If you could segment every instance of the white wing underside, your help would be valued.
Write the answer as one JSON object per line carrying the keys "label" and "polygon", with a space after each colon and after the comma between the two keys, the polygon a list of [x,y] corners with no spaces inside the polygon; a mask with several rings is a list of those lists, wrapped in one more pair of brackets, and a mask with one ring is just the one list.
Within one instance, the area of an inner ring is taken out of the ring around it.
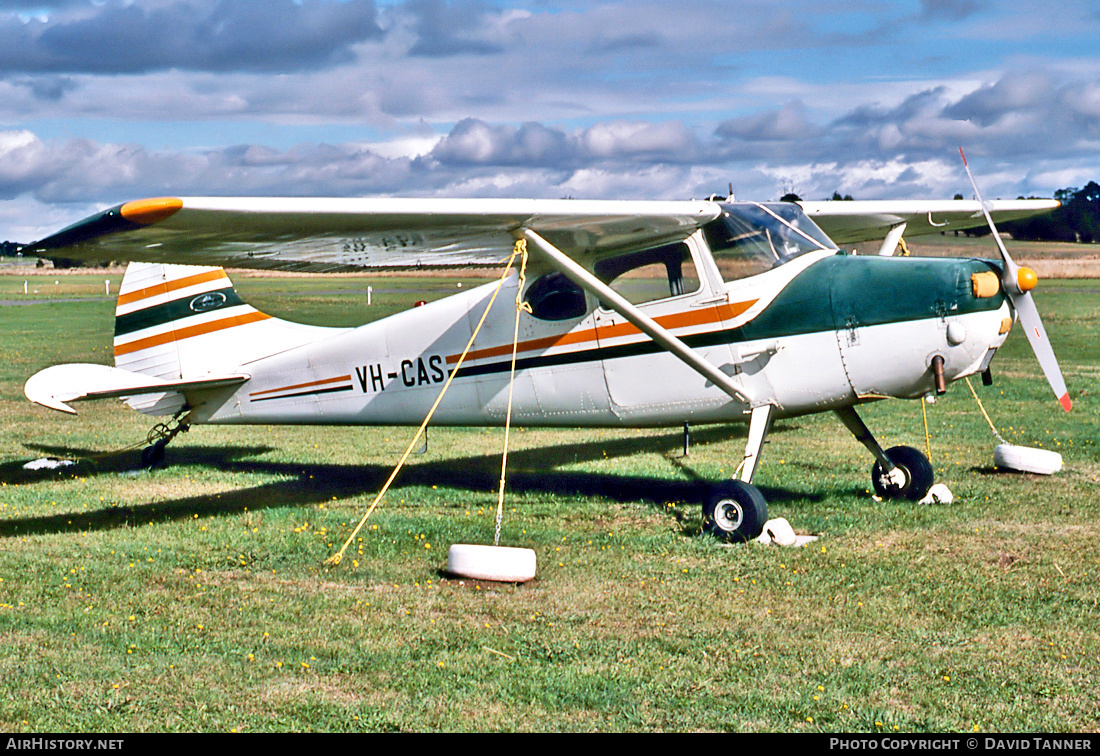
{"label": "white wing underside", "polygon": [[[981,204],[976,200],[887,200],[883,201],[803,201],[798,203],[810,218],[838,244],[845,244],[882,239],[896,226],[906,223],[905,236],[913,236],[986,226]],[[998,222],[1011,221],[1055,209],[1061,204],[1055,200],[997,200],[986,203]]]}
{"label": "white wing underside", "polygon": [[[555,200],[264,198],[189,198],[179,198],[184,206],[169,217],[146,226],[96,236],[63,247],[65,255],[81,259],[105,259],[315,272],[360,270],[366,268],[399,269],[461,267],[495,265],[505,262],[515,243],[513,232],[521,228],[533,229],[572,255],[580,256],[645,244],[683,239],[721,212],[715,203]],[[31,247],[50,247],[80,223]]]}
{"label": "white wing underside", "polygon": [[[719,202],[484,199],[410,199],[183,197],[170,200],[183,206],[162,218],[134,224],[122,219],[130,202],[92,217],[28,247],[39,254],[90,260],[131,261],[314,272],[490,266],[504,263],[522,229],[530,229],[580,263],[609,252],[681,240],[721,214]],[[978,201],[841,201],[800,203],[808,215],[838,244],[882,238],[896,225],[907,223],[907,236],[985,225]],[[998,220],[1011,220],[1058,207],[1051,199],[989,202]]]}

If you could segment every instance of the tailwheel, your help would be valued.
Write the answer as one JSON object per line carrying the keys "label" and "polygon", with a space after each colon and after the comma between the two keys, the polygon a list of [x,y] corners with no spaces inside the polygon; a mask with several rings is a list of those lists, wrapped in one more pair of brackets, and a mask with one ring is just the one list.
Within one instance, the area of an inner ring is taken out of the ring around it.
{"label": "tailwheel", "polygon": [[899,499],[903,498],[913,501],[919,501],[926,495],[934,482],[934,471],[927,457],[916,448],[905,446],[897,446],[886,450],[885,454],[896,467],[893,471],[887,473],[878,461],[873,465],[871,476],[876,495],[885,499]]}
{"label": "tailwheel", "polygon": [[717,484],[712,488],[703,505],[703,529],[723,541],[728,542],[741,542],[754,539],[759,536],[767,519],[767,508],[765,498],[755,486],[739,480],[730,480]]}
{"label": "tailwheel", "polygon": [[142,450],[141,457],[142,466],[149,469],[164,467],[165,449],[168,440],[162,438],[150,446],[146,447]]}
{"label": "tailwheel", "polygon": [[189,425],[186,420],[181,421],[178,414],[173,420],[174,425],[159,423],[151,429],[147,435],[147,441],[150,445],[144,448],[141,453],[141,462],[143,467],[150,469],[165,467],[165,449],[168,443],[178,434],[189,430]]}

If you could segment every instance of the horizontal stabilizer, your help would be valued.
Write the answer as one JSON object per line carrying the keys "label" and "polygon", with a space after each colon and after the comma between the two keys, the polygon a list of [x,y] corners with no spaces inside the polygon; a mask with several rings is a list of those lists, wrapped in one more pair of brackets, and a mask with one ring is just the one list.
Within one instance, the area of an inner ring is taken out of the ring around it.
{"label": "horizontal stabilizer", "polygon": [[242,384],[251,377],[246,374],[234,374],[204,377],[197,379],[170,381],[118,368],[95,364],[63,364],[44,369],[35,374],[26,382],[24,390],[26,397],[33,402],[52,409],[71,414],[77,414],[67,403],[74,401],[124,397],[142,394],[207,390]]}

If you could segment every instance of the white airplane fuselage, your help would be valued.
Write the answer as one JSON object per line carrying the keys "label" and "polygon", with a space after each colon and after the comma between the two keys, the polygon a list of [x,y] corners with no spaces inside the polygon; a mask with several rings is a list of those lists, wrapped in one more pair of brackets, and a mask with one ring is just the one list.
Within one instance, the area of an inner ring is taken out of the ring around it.
{"label": "white airplane fuselage", "polygon": [[[1005,338],[1012,313],[1004,295],[977,299],[970,290],[970,275],[992,267],[979,261],[860,257],[822,251],[806,254],[766,272],[725,283],[701,236],[688,240],[698,275],[697,290],[640,304],[638,308],[677,335],[742,388],[747,401],[736,400],[653,342],[616,312],[603,307],[588,293],[583,315],[560,321],[541,320],[527,311],[520,314],[512,405],[512,423],[531,426],[637,427],[746,420],[752,407],[770,403],[779,417],[831,410],[882,397],[916,398],[934,392],[933,357],[942,357],[946,381],[983,370]],[[498,286],[494,282],[352,329],[312,329],[313,339],[297,347],[234,365],[228,354],[216,369],[246,372],[251,378],[239,387],[193,395],[191,423],[379,425],[420,424],[436,400]],[[518,275],[506,279],[468,354],[431,422],[436,425],[500,425],[507,413]]]}

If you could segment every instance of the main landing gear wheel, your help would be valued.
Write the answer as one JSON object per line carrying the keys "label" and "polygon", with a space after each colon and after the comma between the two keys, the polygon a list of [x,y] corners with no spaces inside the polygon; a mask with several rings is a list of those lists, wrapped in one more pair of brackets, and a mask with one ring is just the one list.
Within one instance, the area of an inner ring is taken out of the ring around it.
{"label": "main landing gear wheel", "polygon": [[765,499],[758,489],[752,485],[739,480],[729,480],[714,486],[703,505],[703,529],[723,541],[728,542],[741,542],[758,538],[767,519],[767,508]]}
{"label": "main landing gear wheel", "polygon": [[926,456],[917,449],[906,446],[897,446],[886,450],[885,454],[903,474],[905,481],[897,481],[884,471],[880,463],[876,462],[872,469],[871,477],[876,494],[883,499],[898,499],[903,498],[913,501],[918,501],[925,497],[934,482],[934,471]]}

